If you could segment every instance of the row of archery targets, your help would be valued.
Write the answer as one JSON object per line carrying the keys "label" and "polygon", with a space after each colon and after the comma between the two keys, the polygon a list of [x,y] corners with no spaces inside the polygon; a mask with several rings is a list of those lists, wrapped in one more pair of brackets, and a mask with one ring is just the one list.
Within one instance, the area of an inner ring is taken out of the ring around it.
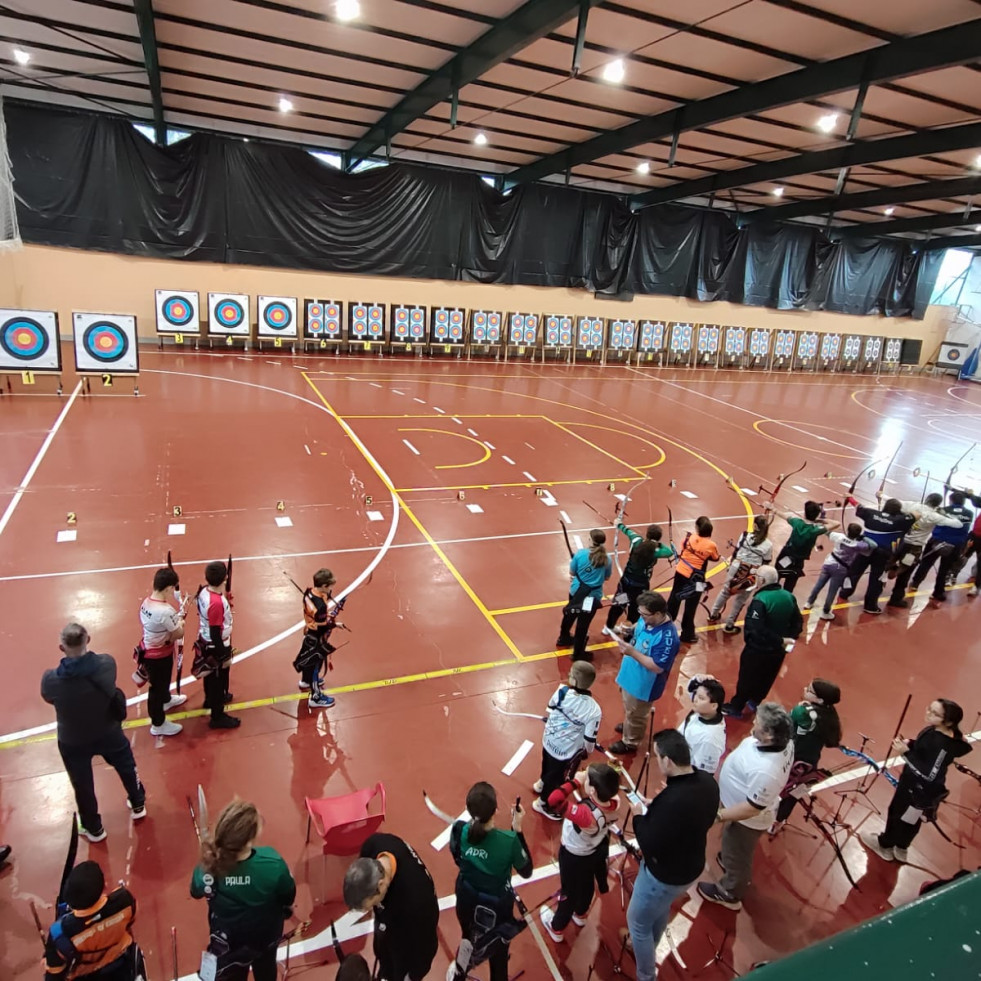
{"label": "row of archery targets", "polygon": [[[249,294],[209,293],[204,311],[198,291],[155,290],[156,335],[177,346],[221,343],[309,350],[331,353],[370,353],[552,361],[568,363],[622,364],[755,369],[876,372],[918,363],[921,341],[880,336],[634,319],[450,307],[257,295],[254,310]],[[132,315],[72,313],[75,371],[80,374],[139,374],[137,318]],[[0,373],[61,372],[58,314],[54,311],[0,309]]]}

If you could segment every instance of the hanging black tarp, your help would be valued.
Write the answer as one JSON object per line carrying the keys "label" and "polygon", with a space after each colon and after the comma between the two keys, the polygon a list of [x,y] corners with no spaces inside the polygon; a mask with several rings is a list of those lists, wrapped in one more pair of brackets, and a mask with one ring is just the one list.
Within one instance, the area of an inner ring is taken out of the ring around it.
{"label": "hanging black tarp", "polygon": [[813,227],[753,224],[739,230],[729,214],[668,205],[631,214],[623,198],[552,184],[524,185],[505,195],[475,175],[413,165],[393,165],[356,175],[342,174],[301,149],[198,133],[169,148],[152,145],[124,119],[7,102],[6,114],[21,234],[26,242],[139,255],[378,275],[586,289],[605,294],[659,294],[790,309],[805,307],[847,313],[921,317],[938,271],[938,260],[902,242],[852,238],[835,244]]}

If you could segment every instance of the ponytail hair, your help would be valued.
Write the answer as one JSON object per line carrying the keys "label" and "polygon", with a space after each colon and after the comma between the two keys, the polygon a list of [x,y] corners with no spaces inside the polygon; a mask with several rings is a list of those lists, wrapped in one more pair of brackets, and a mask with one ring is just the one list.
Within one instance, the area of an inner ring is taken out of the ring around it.
{"label": "ponytail hair", "polygon": [[589,559],[590,565],[594,568],[599,568],[606,566],[608,559],[608,555],[605,548],[606,536],[605,532],[600,529],[592,529],[590,532],[591,546],[589,550]]}
{"label": "ponytail hair", "polygon": [[811,707],[816,711],[815,730],[825,748],[834,748],[840,745],[842,733],[841,723],[836,709],[832,705],[815,704]]}
{"label": "ponytail hair", "polygon": [[951,700],[944,698],[937,698],[936,700],[943,708],[944,723],[952,729],[956,739],[963,741],[964,737],[959,727],[959,723],[963,720],[963,710],[959,704]]}
{"label": "ponytail hair", "polygon": [[215,877],[225,875],[236,865],[239,855],[251,841],[257,837],[259,832],[259,817],[257,809],[253,803],[236,799],[225,806],[217,817],[213,833],[206,833],[201,842],[200,861],[205,872]]}
{"label": "ponytail hair", "polygon": [[757,546],[761,544],[767,539],[769,527],[769,523],[767,519],[764,515],[758,515],[753,518],[754,530],[751,535],[750,540],[750,544]]}
{"label": "ponytail hair", "polygon": [[486,826],[492,819],[497,810],[497,796],[494,787],[487,782],[481,781],[473,785],[467,795],[466,802],[467,809],[472,816],[468,826],[468,839],[472,844],[477,844],[485,838],[489,830]]}

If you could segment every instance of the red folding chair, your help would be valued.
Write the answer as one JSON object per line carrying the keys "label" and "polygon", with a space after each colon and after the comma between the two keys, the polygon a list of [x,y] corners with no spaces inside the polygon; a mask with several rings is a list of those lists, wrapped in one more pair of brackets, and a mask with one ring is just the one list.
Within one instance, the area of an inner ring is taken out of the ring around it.
{"label": "red folding chair", "polygon": [[[366,839],[378,829],[385,817],[386,798],[384,785],[379,781],[374,788],[360,790],[346,795],[317,799],[305,798],[308,817],[306,840],[309,844],[311,827],[315,828],[323,843],[323,854],[343,856],[356,854]],[[368,813],[371,802],[378,797],[378,809],[376,813]]]}

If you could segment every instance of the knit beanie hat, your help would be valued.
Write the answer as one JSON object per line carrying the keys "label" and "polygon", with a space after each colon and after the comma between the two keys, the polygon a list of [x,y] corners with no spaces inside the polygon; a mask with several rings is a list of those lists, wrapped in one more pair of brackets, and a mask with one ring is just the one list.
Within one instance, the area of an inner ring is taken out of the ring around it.
{"label": "knit beanie hat", "polygon": [[841,696],[840,688],[832,682],[822,679],[814,679],[810,686],[813,692],[825,705],[830,706],[836,705],[840,702]]}

